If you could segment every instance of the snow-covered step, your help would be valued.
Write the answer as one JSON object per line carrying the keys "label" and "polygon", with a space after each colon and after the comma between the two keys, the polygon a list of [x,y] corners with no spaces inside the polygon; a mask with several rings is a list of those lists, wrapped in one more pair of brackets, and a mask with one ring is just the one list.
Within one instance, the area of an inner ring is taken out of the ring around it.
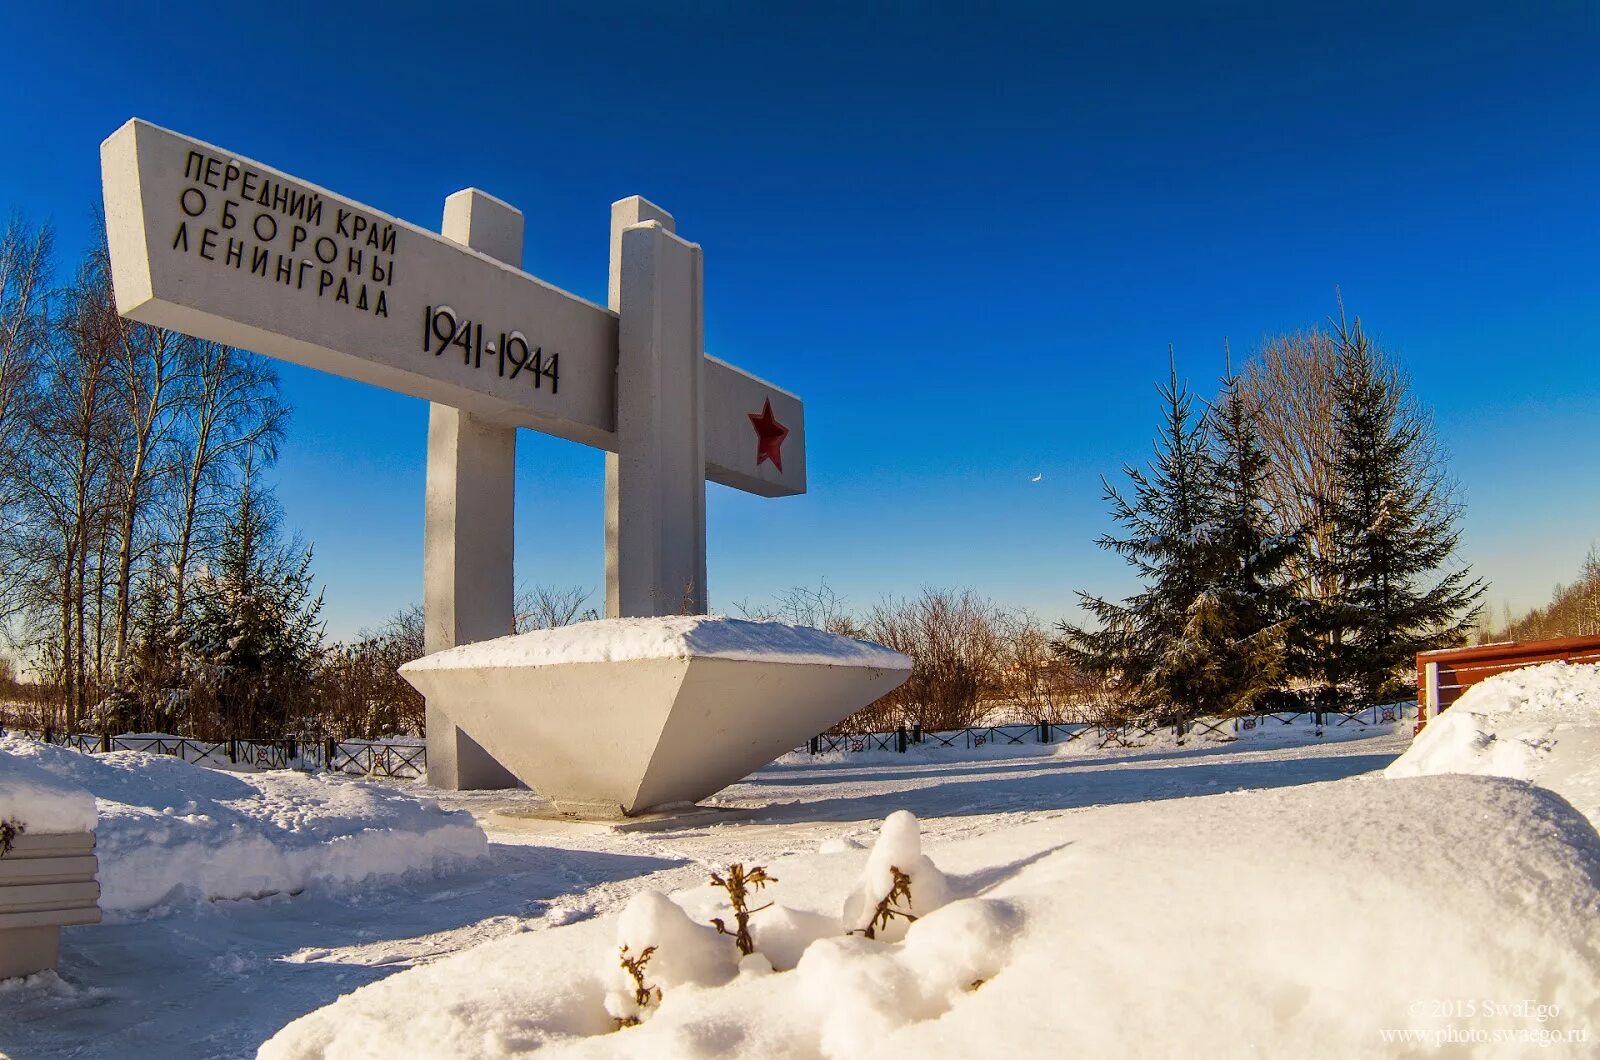
{"label": "snow-covered step", "polygon": [[0,859],[0,980],[54,969],[58,960],[60,927],[96,923],[101,920],[94,831],[21,833],[11,838],[10,847]]}

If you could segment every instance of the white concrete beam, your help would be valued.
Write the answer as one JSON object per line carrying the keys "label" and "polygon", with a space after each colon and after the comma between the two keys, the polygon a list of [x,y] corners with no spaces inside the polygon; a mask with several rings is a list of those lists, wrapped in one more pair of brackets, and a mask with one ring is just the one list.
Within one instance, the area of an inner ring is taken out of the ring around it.
{"label": "white concrete beam", "polygon": [[[471,248],[249,159],[135,119],[104,141],[101,150],[106,224],[117,310],[125,316],[459,408],[502,426],[520,426],[615,452],[617,314],[521,272],[494,242]],[[707,358],[706,474],[712,481],[767,497],[805,493],[803,409],[799,398],[724,362]],[[777,419],[790,429],[781,466],[759,459],[747,418],[770,399]],[[518,368],[513,361],[535,350],[560,363],[546,374]],[[640,200],[631,222],[671,217]],[[526,341],[512,356],[500,348],[515,335]]]}

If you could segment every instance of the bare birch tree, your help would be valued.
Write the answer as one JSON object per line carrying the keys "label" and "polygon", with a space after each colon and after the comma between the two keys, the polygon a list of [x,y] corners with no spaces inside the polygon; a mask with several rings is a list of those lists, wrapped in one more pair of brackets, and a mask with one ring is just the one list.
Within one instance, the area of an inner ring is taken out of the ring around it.
{"label": "bare birch tree", "polygon": [[186,395],[183,374],[194,360],[187,352],[193,341],[176,332],[141,325],[115,317],[114,307],[108,307],[116,326],[115,388],[122,407],[118,412],[125,428],[121,446],[114,454],[114,494],[111,501],[117,552],[114,573],[114,674],[119,683],[124,677],[128,663],[129,629],[134,599],[133,572],[135,563],[155,547],[151,532],[157,491],[165,485],[174,471],[172,443]]}
{"label": "bare birch tree", "polygon": [[116,311],[105,244],[93,248],[65,289],[50,290],[51,234],[14,221],[0,237],[0,625],[59,704],[55,724],[84,725],[91,705],[116,713],[137,706],[136,681],[158,691],[180,656],[174,633],[183,623],[191,575],[219,550],[222,517],[235,506],[244,465],[267,466],[274,460],[286,419],[271,365],[254,355],[125,320]]}
{"label": "bare birch tree", "polygon": [[225,499],[230,478],[251,460],[270,467],[286,427],[288,411],[277,395],[277,374],[269,363],[255,355],[213,342],[196,342],[189,347],[192,362],[186,376],[187,389],[182,411],[182,458],[171,534],[172,628],[182,627],[195,563],[228,506]]}
{"label": "bare birch tree", "polygon": [[13,219],[0,237],[0,628],[4,626],[21,606],[20,582],[28,567],[26,552],[19,548],[23,539],[22,494],[26,487],[25,464],[28,422],[39,393],[40,362],[49,332],[48,299],[52,235],[48,226],[32,230],[19,219]]}
{"label": "bare birch tree", "polygon": [[1272,465],[1264,483],[1278,534],[1288,537],[1304,534],[1305,548],[1288,561],[1289,574],[1303,593],[1317,599],[1330,598],[1336,587],[1326,583],[1326,561],[1333,545],[1332,526],[1321,510],[1321,502],[1330,495],[1336,436],[1333,390],[1338,368],[1338,346],[1332,335],[1320,329],[1278,336],[1268,340],[1242,374],[1242,390],[1260,410],[1259,437]]}
{"label": "bare birch tree", "polygon": [[116,331],[106,316],[109,279],[91,258],[63,296],[62,312],[40,363],[38,399],[32,403],[26,430],[23,506],[27,529],[23,547],[28,566],[23,606],[31,608],[37,627],[47,619],[55,627],[50,676],[62,691],[68,725],[75,723],[96,690],[90,688],[90,587],[104,523],[108,459],[115,428],[111,410]]}

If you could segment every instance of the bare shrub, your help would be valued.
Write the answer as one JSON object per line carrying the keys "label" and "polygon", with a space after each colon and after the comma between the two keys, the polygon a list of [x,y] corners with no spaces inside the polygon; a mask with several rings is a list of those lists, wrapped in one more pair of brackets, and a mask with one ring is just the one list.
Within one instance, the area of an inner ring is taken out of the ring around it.
{"label": "bare shrub", "polygon": [[536,585],[524,589],[518,594],[515,606],[515,631],[521,633],[535,630],[555,628],[598,618],[598,612],[592,607],[587,606],[593,592],[581,586],[560,587]]}
{"label": "bare shrub", "polygon": [[317,730],[317,735],[330,735],[341,738],[371,739],[393,735],[421,735],[424,730],[424,698],[397,673],[399,667],[424,655],[423,609],[415,605],[401,610],[376,629],[363,631],[353,643],[336,645],[325,653],[315,681],[315,719],[306,726]]}
{"label": "bare shrub", "polygon": [[60,725],[59,691],[47,685],[17,679],[15,673],[15,664],[8,658],[0,657],[0,727],[39,730]]}
{"label": "bare shrub", "polygon": [[969,590],[928,588],[912,598],[885,598],[859,617],[825,581],[815,587],[791,587],[768,604],[739,603],[735,609],[745,617],[821,628],[840,635],[870,639],[911,657],[914,671],[907,683],[832,727],[831,733],[886,731],[903,725],[934,729],[960,728],[992,721],[1072,721],[1090,704],[1098,703],[1100,690],[1054,649],[1046,626],[1026,610],[1009,610]]}
{"label": "bare shrub", "polygon": [[752,620],[775,621],[821,629],[843,636],[860,637],[865,635],[859,621],[848,609],[845,598],[836,593],[824,580],[815,588],[801,586],[783,590],[771,604],[755,605],[746,600],[737,604],[735,609],[744,617]]}
{"label": "bare shrub", "polygon": [[[646,947],[638,956],[631,956],[627,945],[620,947],[619,960],[621,966],[634,982],[634,1003],[642,1011],[660,1004],[663,995],[659,986],[650,986],[645,979],[645,969],[657,949],[654,945]],[[641,1021],[638,1015],[616,1018],[617,1029],[638,1025]]]}
{"label": "bare shrub", "polygon": [[1025,722],[1043,720],[1053,724],[1076,719],[1079,706],[1096,691],[1096,686],[1056,649],[1053,638],[1044,625],[1028,611],[996,612],[995,694],[1008,721]]}
{"label": "bare shrub", "polygon": [[[889,866],[893,882],[891,888],[878,903],[871,920],[858,932],[866,938],[875,939],[877,930],[887,927],[890,921],[897,917],[913,923],[918,917],[909,911],[913,906],[911,887],[911,877],[896,866]],[[904,908],[900,908],[902,898],[904,902]],[[849,934],[855,934],[857,930],[852,930]]]}
{"label": "bare shrub", "polygon": [[997,664],[1001,651],[998,607],[969,590],[928,589],[912,599],[886,599],[873,607],[864,621],[865,636],[912,658],[914,671],[906,683],[864,711],[873,720],[891,720],[884,728],[903,723],[917,723],[924,729],[963,728],[980,722],[985,712],[985,702],[998,691]]}
{"label": "bare shrub", "polygon": [[22,821],[12,818],[0,819],[0,857],[3,857],[10,852],[18,836],[22,835],[26,830],[26,826]]}
{"label": "bare shrub", "polygon": [[768,875],[764,867],[756,866],[747,872],[741,863],[733,863],[725,876],[712,872],[711,884],[722,889],[727,893],[734,912],[736,928],[730,932],[722,918],[713,918],[710,922],[721,935],[733,935],[741,955],[750,956],[755,948],[749,925],[749,917],[772,904],[751,909],[748,905],[750,893],[762,890],[767,884],[778,882],[777,878]]}

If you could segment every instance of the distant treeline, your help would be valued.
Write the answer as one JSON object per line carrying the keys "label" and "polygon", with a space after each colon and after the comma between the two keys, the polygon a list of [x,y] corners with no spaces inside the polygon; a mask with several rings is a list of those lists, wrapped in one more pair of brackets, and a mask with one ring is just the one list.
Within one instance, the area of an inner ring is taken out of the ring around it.
{"label": "distant treeline", "polygon": [[1578,579],[1569,584],[1556,586],[1549,603],[1518,617],[1507,611],[1497,628],[1486,623],[1479,629],[1479,641],[1531,640],[1600,635],[1600,551],[1592,548],[1584,560]]}

